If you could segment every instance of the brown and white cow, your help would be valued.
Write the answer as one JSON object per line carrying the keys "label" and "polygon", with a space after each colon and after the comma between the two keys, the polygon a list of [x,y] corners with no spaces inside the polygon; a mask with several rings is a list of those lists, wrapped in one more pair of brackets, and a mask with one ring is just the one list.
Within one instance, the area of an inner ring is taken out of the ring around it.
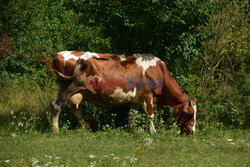
{"label": "brown and white cow", "polygon": [[119,105],[125,103],[132,103],[132,105],[142,105],[150,120],[150,132],[155,133],[156,131],[153,124],[154,116],[153,111],[154,107],[159,108],[165,105],[173,107],[173,115],[176,120],[178,125],[183,133],[189,134],[195,132],[196,116],[196,99],[190,99],[174,80],[170,74],[164,62],[151,54],[116,55],[74,51],[64,51],[57,54],[54,58],[52,64],[54,70],[58,77],[59,85],[59,89],[57,98],[52,103],[53,128],[55,132],[59,132],[58,123],[58,118],[62,107],[66,104],[75,109],[78,120],[84,122],[81,115],[78,107],[81,102],[88,101],[99,106],[110,106]]}

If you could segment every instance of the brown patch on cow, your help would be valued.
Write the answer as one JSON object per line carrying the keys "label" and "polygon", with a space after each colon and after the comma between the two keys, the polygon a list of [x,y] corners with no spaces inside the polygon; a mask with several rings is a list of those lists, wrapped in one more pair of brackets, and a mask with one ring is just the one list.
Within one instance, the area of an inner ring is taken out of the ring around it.
{"label": "brown patch on cow", "polygon": [[70,58],[72,59],[67,60],[64,65],[64,74],[67,75],[71,75],[73,72],[76,61],[74,58]]}
{"label": "brown patch on cow", "polygon": [[137,58],[132,55],[125,55],[126,59],[126,60],[121,62],[121,65],[126,67],[127,65],[131,64],[135,64],[136,59]]}
{"label": "brown patch on cow", "polygon": [[120,55],[112,55],[111,58],[112,59],[119,62],[120,64],[126,68],[127,68],[127,65],[135,64],[136,59],[137,58],[133,56],[135,55],[124,55],[125,59],[125,60],[122,61],[120,57],[118,56]]}
{"label": "brown patch on cow", "polygon": [[117,61],[120,61],[120,58],[116,55],[112,55],[111,58]]}
{"label": "brown patch on cow", "polygon": [[76,55],[74,56],[78,57],[82,56],[85,52],[79,51],[74,51],[70,54]]}
{"label": "brown patch on cow", "polygon": [[52,65],[53,69],[57,75],[58,72],[60,72],[64,74],[64,58],[61,54],[57,54],[57,56],[56,54],[52,61]]}
{"label": "brown patch on cow", "polygon": [[75,59],[69,59],[69,60],[65,62],[64,58],[61,54],[57,54],[53,59],[52,64],[52,66],[55,72],[56,73],[60,72],[61,73],[68,76],[71,75],[74,70],[74,68],[76,61]]}

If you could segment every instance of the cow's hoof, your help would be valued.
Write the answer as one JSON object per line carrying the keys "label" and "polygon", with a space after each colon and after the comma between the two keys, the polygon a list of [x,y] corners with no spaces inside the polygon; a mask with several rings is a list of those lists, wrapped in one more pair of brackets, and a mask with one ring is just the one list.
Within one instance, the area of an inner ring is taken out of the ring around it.
{"label": "cow's hoof", "polygon": [[54,134],[57,134],[58,136],[59,132],[59,129],[54,127],[53,126],[53,130],[52,128]]}

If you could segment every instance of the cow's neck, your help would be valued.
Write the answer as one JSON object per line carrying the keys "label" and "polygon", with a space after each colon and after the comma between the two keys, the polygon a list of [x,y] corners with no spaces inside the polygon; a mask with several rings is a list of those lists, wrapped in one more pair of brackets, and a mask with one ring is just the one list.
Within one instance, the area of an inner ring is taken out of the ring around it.
{"label": "cow's neck", "polygon": [[164,103],[170,106],[175,106],[183,103],[188,97],[187,95],[180,87],[175,81],[175,80],[171,78],[171,79],[166,82],[165,81],[166,87],[164,89],[164,100],[163,98]]}

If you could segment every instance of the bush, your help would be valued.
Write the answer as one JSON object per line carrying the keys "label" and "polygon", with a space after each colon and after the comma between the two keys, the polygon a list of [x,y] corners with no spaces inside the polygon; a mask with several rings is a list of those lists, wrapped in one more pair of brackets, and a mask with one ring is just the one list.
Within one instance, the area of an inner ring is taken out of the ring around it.
{"label": "bush", "polygon": [[42,0],[34,1],[19,1],[13,0],[6,4],[0,13],[3,14],[1,21],[5,23],[0,25],[0,33],[7,34],[9,39],[11,37],[12,41],[9,41],[6,45],[3,41],[6,35],[2,39],[0,46],[5,44],[4,49],[7,44],[11,46],[9,50],[5,49],[0,53],[4,56],[0,56],[1,71],[5,70],[9,73],[24,74],[31,73],[35,74],[38,71],[43,71],[43,66],[41,62],[41,53],[43,52],[51,58],[56,52],[64,50],[81,50],[97,52],[100,51],[106,51],[110,48],[109,40],[101,38],[100,33],[101,28],[94,28],[88,27],[78,22],[79,15],[75,14],[72,10],[67,10],[62,1],[46,1]]}

